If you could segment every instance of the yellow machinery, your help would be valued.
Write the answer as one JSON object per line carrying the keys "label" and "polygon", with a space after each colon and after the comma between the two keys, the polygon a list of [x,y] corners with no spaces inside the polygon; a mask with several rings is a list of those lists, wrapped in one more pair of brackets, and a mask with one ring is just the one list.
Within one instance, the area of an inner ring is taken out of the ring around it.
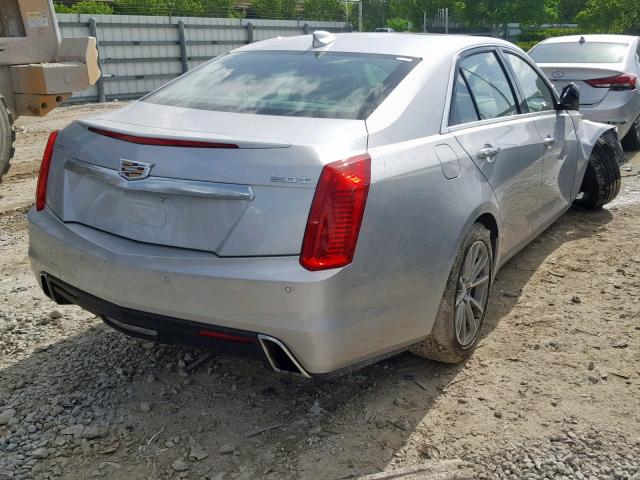
{"label": "yellow machinery", "polygon": [[94,84],[99,78],[98,56],[95,37],[86,37],[61,39],[54,11],[52,0],[0,0],[0,181],[8,170],[13,151],[14,132],[13,123],[20,115],[43,116],[69,98],[73,92],[83,90]]}

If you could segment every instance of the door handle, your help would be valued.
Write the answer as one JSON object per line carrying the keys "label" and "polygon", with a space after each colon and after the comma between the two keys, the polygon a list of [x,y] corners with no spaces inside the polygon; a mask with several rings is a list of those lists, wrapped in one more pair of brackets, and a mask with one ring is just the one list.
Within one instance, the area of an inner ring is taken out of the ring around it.
{"label": "door handle", "polygon": [[556,138],[555,138],[548,136],[543,141],[544,145],[550,147],[556,142]]}
{"label": "door handle", "polygon": [[493,161],[502,148],[498,147],[494,147],[489,144],[485,144],[483,148],[480,149],[478,156],[480,159],[484,159],[488,161]]}

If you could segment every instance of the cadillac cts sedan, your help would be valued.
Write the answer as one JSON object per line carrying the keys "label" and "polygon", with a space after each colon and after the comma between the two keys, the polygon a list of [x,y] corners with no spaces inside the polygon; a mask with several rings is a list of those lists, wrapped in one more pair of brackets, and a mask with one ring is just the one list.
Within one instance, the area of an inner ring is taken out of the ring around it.
{"label": "cadillac cts sedan", "polygon": [[263,359],[272,369],[310,377],[347,371],[407,349],[427,358],[448,362],[464,361],[478,341],[493,278],[502,265],[576,202],[595,209],[616,197],[620,184],[615,128],[585,121],[577,111],[578,90],[570,85],[559,99],[550,83],[525,53],[506,41],[473,37],[374,33],[335,35],[320,31],[311,35],[275,39],[248,45],[209,62],[122,109],[74,123],[51,136],[44,155],[34,208],[29,212],[31,266],[46,295],[60,304],[76,304],[100,316],[107,324],[126,333],[151,340],[184,344]]}
{"label": "cadillac cts sedan", "polygon": [[551,38],[537,44],[529,53],[559,90],[573,81],[581,90],[581,111],[587,119],[617,126],[624,147],[630,150],[640,150],[640,37],[617,35],[577,35]]}

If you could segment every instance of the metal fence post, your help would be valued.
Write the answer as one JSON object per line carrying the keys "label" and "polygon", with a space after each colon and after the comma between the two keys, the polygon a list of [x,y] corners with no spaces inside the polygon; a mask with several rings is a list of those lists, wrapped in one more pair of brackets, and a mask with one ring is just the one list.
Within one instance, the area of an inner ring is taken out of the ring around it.
{"label": "metal fence post", "polygon": [[305,23],[303,26],[303,33],[306,35],[310,33],[310,27],[308,23]]}
{"label": "metal fence post", "polygon": [[178,23],[179,39],[181,59],[182,68],[182,72],[185,73],[189,70],[187,48],[185,29],[185,24],[181,19]]}
{"label": "metal fence post", "polygon": [[99,47],[99,42],[97,30],[97,23],[94,17],[89,17],[89,27],[90,35],[96,38],[96,44],[98,51],[98,65],[102,73],[98,80],[96,84],[98,93],[98,100],[101,104],[106,101],[106,97],[104,85],[104,73],[102,67],[101,57]]}
{"label": "metal fence post", "polygon": [[246,25],[247,35],[247,42],[249,43],[253,43],[254,41],[254,25],[250,22],[249,21]]}

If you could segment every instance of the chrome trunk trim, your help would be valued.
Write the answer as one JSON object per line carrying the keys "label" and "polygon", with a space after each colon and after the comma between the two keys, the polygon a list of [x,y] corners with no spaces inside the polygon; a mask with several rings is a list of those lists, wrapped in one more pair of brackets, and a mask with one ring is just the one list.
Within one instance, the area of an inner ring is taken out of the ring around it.
{"label": "chrome trunk trim", "polygon": [[65,165],[65,169],[78,174],[92,177],[122,190],[187,196],[250,201],[255,197],[252,187],[248,185],[208,182],[157,177],[149,177],[143,180],[129,181],[122,178],[117,171],[92,164],[70,157]]}

